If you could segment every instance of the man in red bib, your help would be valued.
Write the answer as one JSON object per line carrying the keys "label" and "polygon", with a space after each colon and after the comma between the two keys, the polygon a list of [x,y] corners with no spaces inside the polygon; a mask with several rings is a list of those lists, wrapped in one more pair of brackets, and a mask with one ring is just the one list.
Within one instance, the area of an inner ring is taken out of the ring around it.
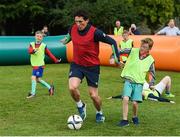
{"label": "man in red bib", "polygon": [[88,14],[84,11],[82,10],[78,10],[74,15],[74,20],[75,22],[70,29],[68,34],[66,38],[61,41],[65,44],[72,40],[73,46],[73,62],[71,63],[69,75],[69,89],[72,97],[75,101],[77,105],[78,111],[83,120],[86,118],[86,105],[80,98],[80,94],[79,87],[84,77],[86,78],[88,87],[89,95],[90,95],[96,109],[97,110],[96,115],[96,123],[100,123],[104,122],[105,118],[105,117],[102,112],[101,106],[102,104],[100,96],[98,94],[98,85],[100,70],[100,62],[98,57],[99,55],[99,43],[100,41],[111,45],[115,50],[116,57],[118,57],[118,52],[117,45],[115,41],[115,40],[108,36],[100,30],[91,25],[89,22]]}

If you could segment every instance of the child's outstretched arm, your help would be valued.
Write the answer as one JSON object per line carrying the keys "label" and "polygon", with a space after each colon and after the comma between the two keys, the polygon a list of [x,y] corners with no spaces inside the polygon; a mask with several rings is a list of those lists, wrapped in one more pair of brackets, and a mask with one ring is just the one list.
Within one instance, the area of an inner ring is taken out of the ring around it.
{"label": "child's outstretched arm", "polygon": [[61,58],[59,59],[56,58],[46,46],[45,51],[46,55],[47,55],[56,63],[57,63],[61,62]]}

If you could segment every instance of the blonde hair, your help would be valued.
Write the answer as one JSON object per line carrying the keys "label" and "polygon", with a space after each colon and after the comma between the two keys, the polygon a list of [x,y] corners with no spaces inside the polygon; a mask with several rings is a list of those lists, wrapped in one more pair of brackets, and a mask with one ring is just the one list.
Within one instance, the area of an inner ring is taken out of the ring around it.
{"label": "blonde hair", "polygon": [[154,41],[150,38],[144,38],[146,39],[142,39],[141,42],[142,44],[147,43],[149,45],[149,49],[151,49],[153,47]]}
{"label": "blonde hair", "polygon": [[37,34],[39,34],[43,35],[43,32],[39,30],[35,32],[35,36]]}

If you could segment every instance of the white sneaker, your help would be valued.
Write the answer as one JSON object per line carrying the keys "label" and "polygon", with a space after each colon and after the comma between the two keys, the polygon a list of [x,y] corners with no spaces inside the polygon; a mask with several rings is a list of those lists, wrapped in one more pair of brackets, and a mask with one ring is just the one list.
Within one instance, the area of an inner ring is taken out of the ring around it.
{"label": "white sneaker", "polygon": [[29,99],[35,97],[35,95],[34,95],[30,93],[29,93],[27,97],[25,98]]}
{"label": "white sneaker", "polygon": [[170,103],[175,104],[175,102],[174,101],[170,101]]}

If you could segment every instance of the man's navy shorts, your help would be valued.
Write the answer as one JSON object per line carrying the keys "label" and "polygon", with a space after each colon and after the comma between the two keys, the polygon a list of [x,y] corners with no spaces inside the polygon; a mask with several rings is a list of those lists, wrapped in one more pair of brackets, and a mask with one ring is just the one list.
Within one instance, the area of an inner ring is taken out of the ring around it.
{"label": "man's navy shorts", "polygon": [[73,63],[71,63],[70,67],[69,78],[73,77],[77,77],[78,78],[82,81],[84,77],[86,78],[88,86],[95,87],[97,88],[98,86],[99,77],[100,71],[100,67],[99,65],[87,67],[83,66]]}

